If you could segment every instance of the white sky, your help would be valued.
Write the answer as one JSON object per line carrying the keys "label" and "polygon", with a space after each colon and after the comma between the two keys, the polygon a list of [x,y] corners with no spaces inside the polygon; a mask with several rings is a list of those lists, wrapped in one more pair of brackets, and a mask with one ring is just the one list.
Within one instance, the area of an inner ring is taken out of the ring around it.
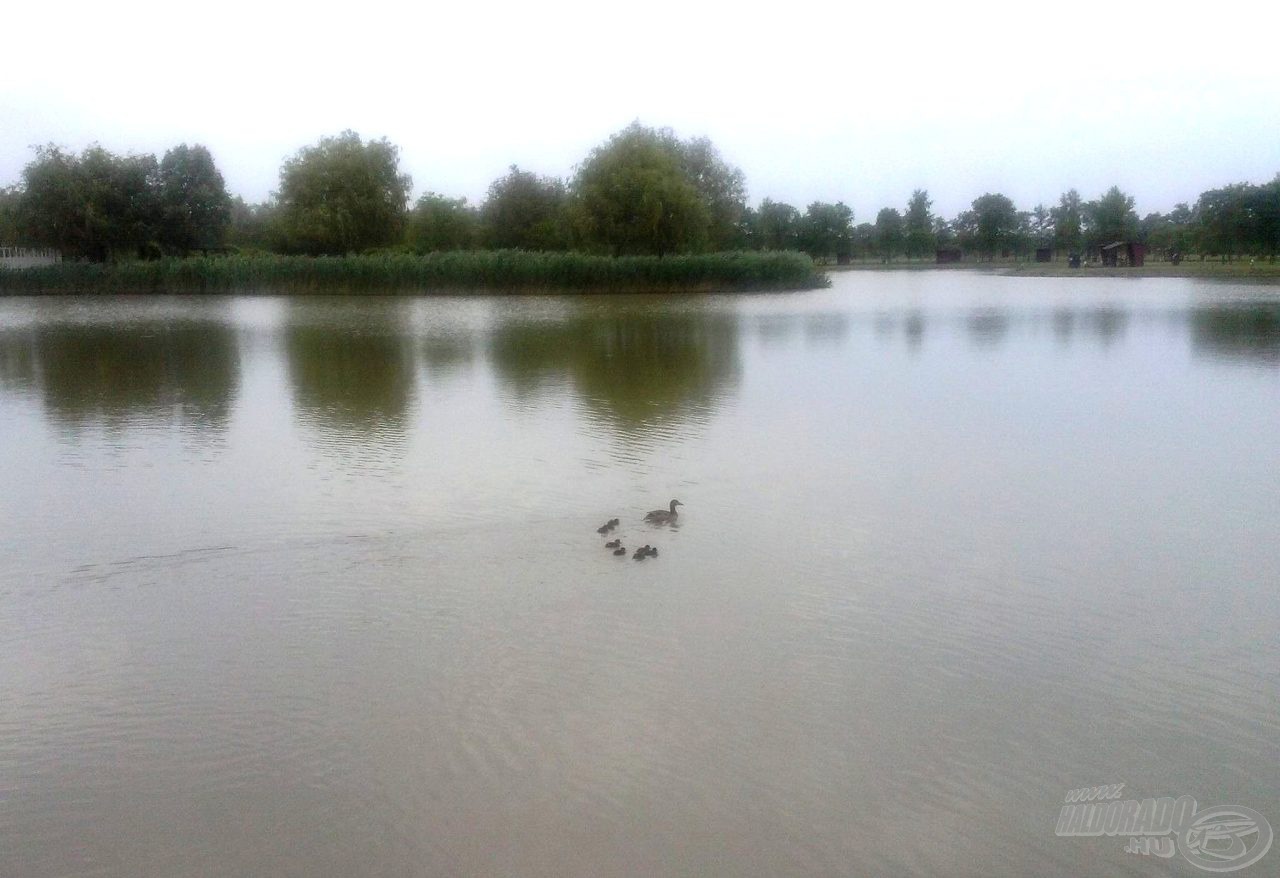
{"label": "white sky", "polygon": [[280,162],[300,147],[347,128],[397,144],[417,194],[429,189],[477,200],[510,163],[544,174],[568,176],[589,149],[634,119],[672,127],[683,136],[706,135],[746,174],[752,203],[769,196],[802,207],[812,200],[844,200],[866,222],[883,206],[903,208],[913,188],[928,188],[936,211],[950,218],[985,191],[1003,191],[1025,210],[1074,186],[1088,199],[1115,183],[1136,197],[1140,214],[1194,200],[1202,190],[1238,181],[1266,182],[1280,171],[1280,5],[1273,0],[1206,4],[1094,2],[859,3],[806,0],[763,6],[683,0],[611,5],[606,1],[394,3],[157,2],[28,3],[0,15],[0,185],[16,183],[34,144],[52,141],[77,150],[95,140],[113,151],[162,152],[181,141],[209,146],[232,192],[257,202],[276,188]]}

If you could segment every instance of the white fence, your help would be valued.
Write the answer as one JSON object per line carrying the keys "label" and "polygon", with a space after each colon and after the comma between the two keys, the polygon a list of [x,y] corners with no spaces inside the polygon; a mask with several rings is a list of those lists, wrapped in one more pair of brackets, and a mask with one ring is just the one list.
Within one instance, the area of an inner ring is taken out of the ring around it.
{"label": "white fence", "polygon": [[14,247],[0,247],[0,268],[25,268],[49,265],[61,262],[62,258],[59,251],[51,248],[38,249]]}

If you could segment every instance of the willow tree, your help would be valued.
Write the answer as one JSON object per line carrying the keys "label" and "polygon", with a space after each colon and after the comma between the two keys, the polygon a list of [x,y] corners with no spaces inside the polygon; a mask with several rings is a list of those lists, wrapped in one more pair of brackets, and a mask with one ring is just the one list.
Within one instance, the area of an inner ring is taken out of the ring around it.
{"label": "willow tree", "polygon": [[282,229],[288,249],[315,255],[348,253],[397,244],[402,236],[411,178],[399,171],[399,149],[384,138],[363,143],[356,132],[348,130],[335,137],[324,138],[315,145],[301,149],[281,167],[278,198]]}
{"label": "willow tree", "polygon": [[667,254],[730,247],[740,236],[745,200],[742,172],[726,163],[706,138],[682,141],[668,129],[655,130],[635,122],[592,151],[580,168],[571,188],[573,208],[584,240],[591,248],[615,254]]}

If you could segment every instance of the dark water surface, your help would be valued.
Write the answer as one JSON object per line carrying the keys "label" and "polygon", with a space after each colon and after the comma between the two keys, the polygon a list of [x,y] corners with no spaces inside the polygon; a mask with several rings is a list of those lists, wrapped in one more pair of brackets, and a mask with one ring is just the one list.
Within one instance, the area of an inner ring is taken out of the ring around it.
{"label": "dark water surface", "polygon": [[[1016,279],[949,273],[846,273],[820,293],[726,297],[5,299],[0,312],[0,875],[33,876],[1200,875],[1188,862],[1124,853],[1122,839],[1057,838],[1054,824],[1069,788],[1125,782],[1125,797],[1194,795],[1202,805],[1243,805],[1280,820],[1280,288],[1150,279]],[[626,545],[658,544],[657,560],[614,559],[593,529],[616,515]],[[678,528],[647,528],[638,519],[675,496],[684,501]],[[1242,875],[1275,874],[1279,849]]]}

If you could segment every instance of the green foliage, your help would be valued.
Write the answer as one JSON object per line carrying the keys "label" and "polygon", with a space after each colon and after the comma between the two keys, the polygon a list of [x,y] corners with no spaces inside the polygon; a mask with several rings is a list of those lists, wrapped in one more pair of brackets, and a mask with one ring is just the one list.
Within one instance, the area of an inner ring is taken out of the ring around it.
{"label": "green foliage", "polygon": [[1202,193],[1195,206],[1194,217],[1197,228],[1195,237],[1198,248],[1203,253],[1226,256],[1243,254],[1275,256],[1280,250],[1280,176],[1271,182],[1260,186],[1240,183]]}
{"label": "green foliage", "polygon": [[24,168],[22,193],[16,217],[20,236],[32,245],[57,247],[65,255],[100,261],[155,254],[161,213],[156,184],[158,168],[154,155],[117,156],[94,144],[77,156],[51,144],[36,148],[36,158]]}
{"label": "green foliage", "polygon": [[592,151],[573,182],[574,211],[585,243],[593,249],[618,255],[698,252],[738,238],[744,199],[744,182],[740,171],[725,164],[707,139],[682,142],[669,130],[655,130],[635,122]]}
{"label": "green foliage", "polygon": [[348,130],[337,136],[322,139],[317,145],[303,148],[281,167],[279,199],[285,247],[290,251],[315,255],[330,255],[352,253],[395,244],[401,240],[411,178],[399,171],[399,149],[384,138],[363,143],[356,132]]}
{"label": "green foliage", "polygon": [[495,181],[489,188],[487,198],[480,214],[486,240],[490,246],[500,249],[551,250],[565,250],[570,242],[567,212],[567,189],[560,179],[539,176],[511,165],[508,174]]}
{"label": "green foliage", "polygon": [[737,231],[745,208],[745,176],[741,170],[726,163],[708,138],[695,138],[685,142],[678,141],[669,130],[664,129],[663,134],[669,148],[676,152],[685,175],[696,188],[709,215],[707,234],[708,247],[712,250],[727,250],[741,242]]}
{"label": "green foliage", "polygon": [[904,219],[905,229],[905,252],[909,258],[919,258],[931,255],[935,248],[937,240],[934,231],[934,218],[930,210],[932,203],[926,190],[915,189],[909,201]]}
{"label": "green foliage", "polygon": [[247,251],[272,251],[280,245],[280,232],[279,207],[271,202],[250,205],[238,196],[231,200],[229,212],[229,226],[226,239],[228,245],[238,250]]}
{"label": "green foliage", "polygon": [[1050,211],[1054,229],[1054,244],[1057,248],[1074,253],[1080,253],[1084,246],[1083,228],[1084,218],[1083,206],[1079,192],[1074,188],[1061,195],[1059,204]]}
{"label": "green foliage", "polygon": [[815,259],[824,260],[834,256],[850,254],[852,246],[852,231],[853,211],[841,202],[833,203],[813,202],[808,207],[800,226],[801,249]]}
{"label": "green foliage", "polygon": [[1002,194],[987,193],[973,201],[971,214],[966,223],[966,230],[970,245],[989,258],[1008,249],[1012,249],[1016,246],[1018,234],[1021,224],[1018,212],[1010,199]]}
{"label": "green foliage", "polygon": [[904,225],[902,215],[894,208],[883,208],[878,212],[875,227],[876,241],[881,258],[887,261],[891,260],[903,251],[904,239]]}
{"label": "green foliage", "polygon": [[111,266],[69,262],[19,271],[0,271],[0,291],[20,293],[105,292],[388,292],[475,291],[494,292],[579,290],[592,292],[709,291],[808,289],[827,284],[807,255],[795,252],[690,254],[661,258],[642,256],[615,258],[572,252],[564,253],[494,250],[439,252],[422,256],[393,251],[338,257],[274,256],[197,257],[126,263]]}
{"label": "green foliage", "polygon": [[452,199],[440,194],[429,192],[420,197],[410,214],[407,239],[411,248],[417,253],[469,249],[474,246],[479,236],[479,221],[476,211],[468,206],[465,198]]}
{"label": "green foliage", "polygon": [[798,249],[800,244],[801,215],[796,208],[783,202],[776,202],[765,198],[755,216],[755,226],[753,239],[758,249],[771,250],[785,250]]}
{"label": "green foliage", "polygon": [[0,246],[15,246],[24,244],[23,236],[20,231],[18,215],[21,193],[14,187],[0,189]]}
{"label": "green foliage", "polygon": [[1134,198],[1124,193],[1117,186],[1112,186],[1102,197],[1086,204],[1084,210],[1086,244],[1091,247],[1100,247],[1115,242],[1137,240],[1139,223],[1134,207]]}
{"label": "green foliage", "polygon": [[158,166],[158,197],[161,211],[159,237],[167,252],[183,255],[193,250],[219,249],[224,245],[231,219],[231,200],[226,189],[224,180],[207,148],[201,145],[191,146],[183,144],[168,150]]}

